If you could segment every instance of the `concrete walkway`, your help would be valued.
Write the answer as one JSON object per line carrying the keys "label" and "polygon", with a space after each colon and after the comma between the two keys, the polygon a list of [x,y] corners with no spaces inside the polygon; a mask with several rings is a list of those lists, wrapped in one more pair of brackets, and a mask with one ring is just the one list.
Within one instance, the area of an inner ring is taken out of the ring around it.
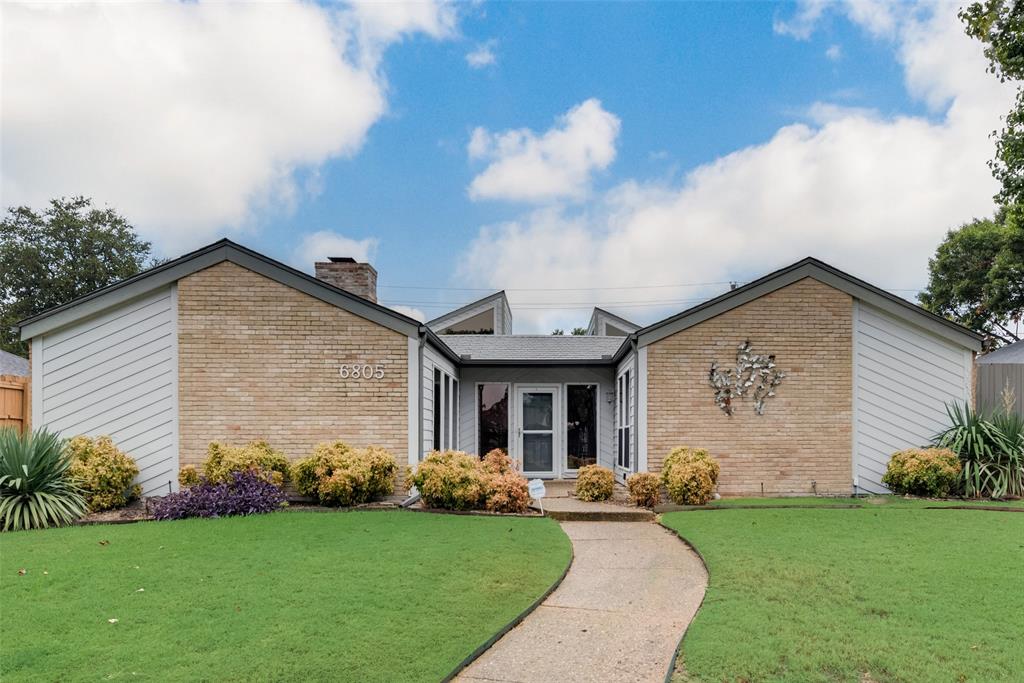
{"label": "concrete walkway", "polygon": [[572,541],[575,561],[561,585],[537,609],[460,674],[457,680],[467,682],[495,681],[529,683],[547,683],[557,681],[663,681],[679,641],[702,600],[708,579],[700,559],[677,537],[656,524],[648,522],[564,522],[560,524]]}

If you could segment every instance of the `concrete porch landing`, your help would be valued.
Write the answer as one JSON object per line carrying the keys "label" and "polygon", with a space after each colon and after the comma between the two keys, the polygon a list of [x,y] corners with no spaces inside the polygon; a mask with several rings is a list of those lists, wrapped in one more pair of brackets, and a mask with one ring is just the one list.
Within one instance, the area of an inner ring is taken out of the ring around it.
{"label": "concrete porch landing", "polygon": [[[546,515],[560,521],[602,521],[635,522],[652,521],[655,516],[652,511],[629,505],[627,490],[616,482],[612,500],[601,502],[590,502],[580,501],[571,494],[576,483],[572,480],[545,480],[546,496],[543,500],[543,510]],[[538,510],[542,507],[533,501],[531,507]]]}

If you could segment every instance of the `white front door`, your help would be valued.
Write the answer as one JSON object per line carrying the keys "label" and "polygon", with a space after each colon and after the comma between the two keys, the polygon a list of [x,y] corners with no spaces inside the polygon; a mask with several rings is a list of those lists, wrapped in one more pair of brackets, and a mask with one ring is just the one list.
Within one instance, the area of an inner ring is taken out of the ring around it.
{"label": "white front door", "polygon": [[526,477],[554,477],[558,475],[559,431],[556,427],[556,416],[561,414],[558,403],[559,390],[557,385],[517,385],[516,390],[516,443],[519,462]]}

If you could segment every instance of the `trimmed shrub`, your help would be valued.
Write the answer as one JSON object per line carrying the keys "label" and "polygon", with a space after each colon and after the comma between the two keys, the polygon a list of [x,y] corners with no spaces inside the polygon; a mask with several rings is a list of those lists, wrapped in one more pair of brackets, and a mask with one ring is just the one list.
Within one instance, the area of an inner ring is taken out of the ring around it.
{"label": "trimmed shrub", "polygon": [[661,495],[660,489],[661,483],[660,477],[656,474],[648,472],[641,472],[630,475],[627,479],[627,486],[631,499],[637,507],[653,508],[660,503]]}
{"label": "trimmed shrub", "polygon": [[890,460],[881,482],[895,493],[931,497],[946,497],[958,490],[962,467],[959,457],[952,450],[945,448],[913,448],[896,452]]}
{"label": "trimmed shrub", "polygon": [[228,482],[234,480],[231,475],[236,472],[253,471],[270,483],[281,488],[287,478],[289,470],[288,460],[282,453],[271,448],[265,440],[256,440],[244,446],[232,446],[212,441],[208,447],[208,456],[203,466],[203,474],[206,480],[213,483]]}
{"label": "trimmed shrub", "polygon": [[185,465],[179,470],[178,479],[179,484],[182,489],[188,488],[196,485],[200,483],[201,479],[198,471],[194,465]]}
{"label": "trimmed shrub", "polygon": [[226,481],[214,482],[204,479],[200,483],[177,493],[170,494],[158,500],[154,508],[154,519],[168,520],[198,517],[208,518],[215,517],[260,514],[274,511],[284,505],[284,495],[280,488],[267,480],[263,474],[252,470],[231,472]]}
{"label": "trimmed shrub", "polygon": [[135,461],[117,447],[109,436],[93,438],[86,436],[76,436],[68,442],[68,452],[73,461],[69,472],[82,489],[86,501],[91,511],[100,511],[123,507],[141,495],[141,487],[131,483],[139,473],[139,469]]}
{"label": "trimmed shrub", "polygon": [[502,473],[490,473],[486,478],[486,497],[485,508],[490,511],[504,513],[523,513],[528,510],[530,498],[526,479],[513,470]]}
{"label": "trimmed shrub", "polygon": [[712,499],[720,471],[719,465],[710,455],[706,449],[693,449],[686,447],[678,447],[670,452],[663,465],[662,482],[665,486],[669,497],[674,503],[681,505],[703,505]]}
{"label": "trimmed shrub", "polygon": [[297,489],[301,494],[316,498],[322,505],[345,506],[366,503],[393,493],[396,473],[398,468],[394,457],[383,448],[372,446],[361,449],[353,449],[343,442],[335,442],[318,444],[310,457],[299,461],[292,466],[291,473]]}
{"label": "trimmed shrub", "polygon": [[0,518],[4,531],[68,525],[84,515],[87,510],[86,502],[70,471],[72,461],[64,440],[44,429],[21,434],[12,427],[0,428]]}
{"label": "trimmed shrub", "polygon": [[614,474],[610,469],[597,465],[587,465],[579,469],[575,485],[575,494],[578,499],[584,501],[602,501],[611,498],[614,488]]}
{"label": "trimmed shrub", "polygon": [[487,486],[487,475],[483,468],[479,459],[460,451],[432,451],[409,478],[420,494],[423,502],[427,507],[454,510],[468,510],[482,508],[486,500]]}

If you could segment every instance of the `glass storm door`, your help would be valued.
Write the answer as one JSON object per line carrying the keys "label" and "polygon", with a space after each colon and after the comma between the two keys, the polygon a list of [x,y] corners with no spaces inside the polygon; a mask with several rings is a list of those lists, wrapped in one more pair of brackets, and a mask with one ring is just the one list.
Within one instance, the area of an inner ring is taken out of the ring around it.
{"label": "glass storm door", "polygon": [[555,417],[558,413],[557,406],[558,388],[539,386],[521,386],[516,389],[518,416],[518,450],[524,475],[528,477],[543,476],[555,476],[555,455],[557,451]]}

